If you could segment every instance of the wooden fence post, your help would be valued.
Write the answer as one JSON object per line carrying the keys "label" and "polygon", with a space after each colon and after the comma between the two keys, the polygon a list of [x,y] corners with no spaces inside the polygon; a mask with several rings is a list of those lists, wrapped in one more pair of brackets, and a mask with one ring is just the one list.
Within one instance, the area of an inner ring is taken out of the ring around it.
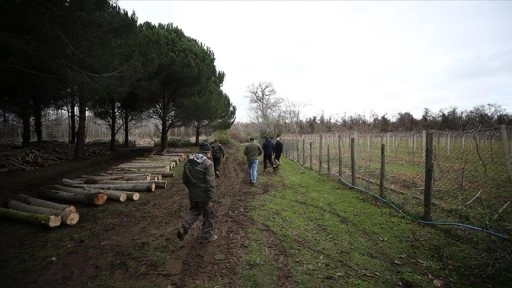
{"label": "wooden fence post", "polygon": [[507,134],[505,125],[500,125],[501,136],[502,136],[503,149],[505,157],[506,164],[508,175],[509,181],[512,185],[512,157],[511,152],[509,148]]}
{"label": "wooden fence post", "polygon": [[427,159],[426,158],[426,140],[427,134],[426,130],[423,130],[422,135],[423,135],[422,139],[422,143],[423,153],[422,152],[423,160]]}
{"label": "wooden fence post", "polygon": [[309,143],[310,152],[309,157],[310,155],[309,159],[310,165],[310,169],[313,170],[312,163],[312,158],[313,158],[312,154],[313,156],[312,151],[312,142]]}
{"label": "wooden fence post", "polygon": [[338,134],[338,160],[339,169],[338,174],[341,179],[342,177],[342,162],[341,145],[341,134]]}
{"label": "wooden fence post", "polygon": [[330,145],[328,142],[327,147],[327,172],[329,176],[331,173],[331,167],[330,150]]}
{"label": "wooden fence post", "polygon": [[381,160],[380,179],[380,196],[383,197],[384,197],[384,188],[385,170],[385,144],[382,143],[381,146]]}
{"label": "wooden fence post", "polygon": [[350,143],[351,161],[351,171],[352,185],[354,186],[356,185],[355,166],[355,140],[354,138],[350,138]]}
{"label": "wooden fence post", "polygon": [[433,133],[426,133],[425,150],[424,155],[425,153],[425,170],[424,205],[424,209],[423,220],[428,221],[432,221],[431,208],[432,189],[433,177]]}
{"label": "wooden fence post", "polygon": [[321,133],[320,137],[319,152],[319,171],[317,172],[322,173],[322,157],[323,159],[322,154],[323,140],[323,136]]}
{"label": "wooden fence post", "polygon": [[300,159],[299,148],[299,139],[296,139],[296,148],[297,160],[296,158],[297,163],[300,163]]}
{"label": "wooden fence post", "polygon": [[303,140],[302,143],[303,144],[302,147],[302,165],[304,166],[306,165],[305,150],[305,138],[301,139]]}

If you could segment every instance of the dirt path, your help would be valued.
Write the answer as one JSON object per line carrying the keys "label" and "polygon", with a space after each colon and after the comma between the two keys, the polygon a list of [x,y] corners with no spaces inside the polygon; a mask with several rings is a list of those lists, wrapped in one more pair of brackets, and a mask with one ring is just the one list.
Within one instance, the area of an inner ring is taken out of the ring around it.
{"label": "dirt path", "polygon": [[[221,177],[217,179],[217,215],[215,227],[219,240],[209,243],[199,243],[194,239],[200,228],[199,222],[194,225],[185,240],[181,243],[176,237],[176,230],[188,207],[188,199],[180,175],[169,180],[168,188],[142,195],[140,201],[120,203],[108,202],[102,207],[79,207],[80,221],[75,227],[60,227],[53,230],[21,224],[0,219],[0,270],[3,276],[0,282],[0,287],[116,287],[120,287],[129,283],[159,287],[195,287],[217,282],[221,287],[240,287],[239,268],[247,252],[248,239],[247,232],[249,227],[257,229],[273,255],[278,272],[279,287],[294,287],[289,261],[283,248],[270,229],[258,224],[248,216],[247,201],[256,195],[269,192],[270,187],[265,186],[253,187],[248,185],[245,160],[239,156],[239,147],[227,147],[227,155],[223,164]],[[7,199],[17,194],[32,191],[39,186],[54,183],[60,179],[77,177],[82,174],[100,173],[115,164],[128,161],[138,153],[125,153],[120,155],[79,162],[64,163],[34,172],[0,177],[3,188],[2,198]],[[37,262],[29,268],[24,268],[25,262]]]}

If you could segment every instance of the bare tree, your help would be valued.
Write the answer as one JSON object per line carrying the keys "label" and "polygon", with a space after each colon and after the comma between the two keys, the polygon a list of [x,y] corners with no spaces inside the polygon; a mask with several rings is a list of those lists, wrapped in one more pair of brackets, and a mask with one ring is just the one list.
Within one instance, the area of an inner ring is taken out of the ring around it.
{"label": "bare tree", "polygon": [[259,82],[257,85],[253,84],[248,87],[248,93],[246,97],[249,98],[249,108],[252,113],[252,120],[260,124],[262,129],[264,127],[265,132],[275,134],[278,112],[280,111],[280,106],[283,102],[282,98],[276,96],[276,92],[271,82]]}
{"label": "bare tree", "polygon": [[288,98],[283,101],[283,106],[280,110],[278,116],[280,124],[280,131],[278,132],[284,133],[282,132],[290,133],[299,134],[300,125],[301,119],[301,111],[304,109],[305,105],[303,104],[300,105],[289,100]]}
{"label": "bare tree", "polygon": [[254,120],[259,123],[266,123],[278,112],[283,99],[279,97],[275,96],[276,92],[271,82],[259,82],[257,85],[253,84],[248,87],[248,95],[245,97],[249,98],[250,109],[253,114]]}

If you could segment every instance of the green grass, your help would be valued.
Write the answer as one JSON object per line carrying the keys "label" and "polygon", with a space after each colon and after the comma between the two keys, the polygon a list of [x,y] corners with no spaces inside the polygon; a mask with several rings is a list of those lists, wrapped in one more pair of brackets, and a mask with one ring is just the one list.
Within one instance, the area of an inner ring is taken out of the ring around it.
{"label": "green grass", "polygon": [[[266,239],[261,237],[254,237],[248,244],[247,248],[248,250],[246,258],[243,260],[238,272],[241,278],[243,279],[244,287],[277,287],[276,276],[276,268],[270,252],[267,248]],[[258,229],[250,229],[249,232],[252,235],[258,235]]]}
{"label": "green grass", "polygon": [[[507,256],[493,263],[492,246],[499,242],[510,253],[510,246],[503,242],[481,234],[474,237],[486,240],[481,242],[464,242],[449,230],[458,228],[435,228],[423,226],[405,219],[389,208],[360,192],[346,189],[335,181],[307,169],[303,169],[293,162],[283,159],[281,171],[277,174],[260,174],[258,179],[262,186],[272,186],[271,192],[261,196],[251,203],[250,216],[264,227],[268,227],[281,242],[290,260],[295,287],[434,287],[434,281],[450,283],[448,287],[463,287],[495,284],[500,285],[511,279],[511,273],[500,274],[507,266]],[[246,263],[256,263],[250,273],[243,274],[247,287],[254,287],[254,279],[264,279],[268,258],[259,229],[249,231],[249,252]],[[265,287],[278,287],[267,282]],[[270,261],[267,265],[271,270],[273,265]],[[473,271],[470,276],[464,271]],[[500,280],[493,278],[499,275]]]}

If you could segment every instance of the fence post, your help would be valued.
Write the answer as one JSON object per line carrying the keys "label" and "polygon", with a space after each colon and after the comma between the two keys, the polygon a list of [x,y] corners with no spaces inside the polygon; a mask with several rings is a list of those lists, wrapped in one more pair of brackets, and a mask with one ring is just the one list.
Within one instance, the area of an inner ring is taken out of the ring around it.
{"label": "fence post", "polygon": [[319,152],[319,169],[318,173],[322,173],[322,154],[323,140],[323,136],[321,133],[320,137]]}
{"label": "fence post", "polygon": [[305,157],[305,138],[301,139],[303,140],[302,143],[303,141],[302,145],[303,143],[302,148],[302,156],[303,154],[302,160],[302,164],[305,168],[306,163],[305,160],[306,162]]}
{"label": "fence post", "polygon": [[356,185],[355,166],[355,140],[354,138],[350,138],[350,143],[351,161],[351,171],[352,185],[354,186]]}
{"label": "fence post", "polygon": [[384,197],[384,188],[385,170],[385,145],[383,142],[381,145],[381,160],[380,179],[380,196],[383,197]]}
{"label": "fence post", "polygon": [[309,160],[310,164],[310,169],[313,170],[312,163],[312,142],[309,143],[310,152],[309,157],[310,155],[309,159],[310,158]]}
{"label": "fence post", "polygon": [[327,172],[329,176],[331,173],[331,167],[330,150],[330,144],[327,144]]}
{"label": "fence post", "polygon": [[423,130],[422,133],[423,137],[422,138],[422,142],[423,154],[422,152],[423,160],[427,159],[425,158],[426,156],[426,140],[427,134],[426,130]]}
{"label": "fence post", "polygon": [[426,133],[426,139],[425,153],[425,170],[424,205],[424,211],[423,220],[428,221],[432,221],[431,210],[432,184],[433,180],[433,133]]}
{"label": "fence post", "polygon": [[339,169],[338,174],[341,179],[342,177],[342,162],[341,145],[341,134],[339,134],[338,137],[338,161]]}
{"label": "fence post", "polygon": [[508,177],[511,184],[512,182],[512,157],[511,152],[509,148],[507,134],[505,125],[500,125],[500,129],[502,138],[503,148],[505,156],[506,166],[507,167]]}
{"label": "fence post", "polygon": [[299,148],[300,150],[299,143],[299,139],[297,138],[295,142],[296,146],[296,154],[297,158],[296,159],[297,163],[300,163],[300,159]]}

